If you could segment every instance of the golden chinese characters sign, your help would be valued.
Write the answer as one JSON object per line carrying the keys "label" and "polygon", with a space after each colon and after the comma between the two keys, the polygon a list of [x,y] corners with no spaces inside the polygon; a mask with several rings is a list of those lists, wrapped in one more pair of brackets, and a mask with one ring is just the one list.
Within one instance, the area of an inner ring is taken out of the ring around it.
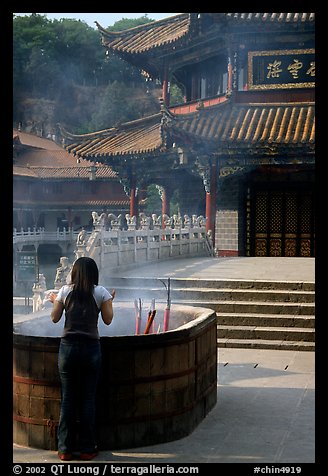
{"label": "golden chinese characters sign", "polygon": [[303,49],[301,50],[286,50],[264,51],[248,52],[248,86],[250,90],[259,89],[281,89],[315,87],[315,49]]}

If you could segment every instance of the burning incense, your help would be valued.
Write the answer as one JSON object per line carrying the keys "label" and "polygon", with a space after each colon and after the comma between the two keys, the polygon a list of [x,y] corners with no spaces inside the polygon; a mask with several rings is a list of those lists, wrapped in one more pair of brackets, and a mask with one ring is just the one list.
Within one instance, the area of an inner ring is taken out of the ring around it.
{"label": "burning incense", "polygon": [[153,323],[155,315],[156,315],[156,310],[153,310],[149,312],[149,315],[146,327],[144,331],[144,334],[149,334],[149,331]]}
{"label": "burning incense", "polygon": [[139,305],[137,299],[134,300],[134,304],[136,316],[136,329],[135,334],[138,335],[140,334],[141,320],[141,300],[139,297]]}
{"label": "burning incense", "polygon": [[168,285],[166,286],[167,290],[167,302],[166,307],[164,311],[164,332],[168,330],[169,329],[170,311],[171,304],[170,291],[170,278],[168,278]]}

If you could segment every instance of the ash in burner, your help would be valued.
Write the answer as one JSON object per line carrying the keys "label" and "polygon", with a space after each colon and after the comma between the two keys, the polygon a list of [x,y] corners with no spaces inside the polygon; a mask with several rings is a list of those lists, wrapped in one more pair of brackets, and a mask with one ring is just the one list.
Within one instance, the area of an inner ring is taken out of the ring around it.
{"label": "ash in burner", "polygon": [[[51,311],[49,308],[32,314],[27,319],[25,315],[23,321],[14,323],[14,332],[17,334],[40,337],[61,337],[65,320],[64,315],[59,322],[55,324],[51,321],[50,315]],[[135,310],[132,303],[115,303],[114,310],[114,317],[112,323],[107,327],[104,323],[99,317],[98,326],[100,336],[122,336],[135,335],[136,321]],[[171,310],[170,330],[173,330],[187,323],[200,316],[203,310],[202,308],[196,308],[189,306],[172,305]],[[163,328],[164,304],[156,305],[157,311],[154,323],[154,333],[163,332]],[[143,309],[140,330],[143,335],[147,322],[149,306],[145,303]]]}

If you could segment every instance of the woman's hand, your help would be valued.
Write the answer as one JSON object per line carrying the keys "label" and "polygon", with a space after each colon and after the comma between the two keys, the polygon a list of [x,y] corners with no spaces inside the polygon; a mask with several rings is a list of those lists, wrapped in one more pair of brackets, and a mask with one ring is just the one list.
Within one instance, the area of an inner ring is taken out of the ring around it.
{"label": "woman's hand", "polygon": [[113,301],[115,297],[116,293],[116,291],[114,288],[111,292],[112,298],[111,300]]}
{"label": "woman's hand", "polygon": [[57,296],[55,293],[51,293],[48,298],[50,302],[51,301],[53,304]]}
{"label": "woman's hand", "polygon": [[45,295],[44,302],[49,302],[54,303],[57,296],[57,292],[54,292],[53,290],[49,290],[45,292]]}

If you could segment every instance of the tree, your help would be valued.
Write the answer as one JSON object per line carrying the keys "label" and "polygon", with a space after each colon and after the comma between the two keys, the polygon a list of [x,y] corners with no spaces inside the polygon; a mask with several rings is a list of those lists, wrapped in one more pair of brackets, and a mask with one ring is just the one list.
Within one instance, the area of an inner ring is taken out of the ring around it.
{"label": "tree", "polygon": [[52,81],[52,75],[54,70],[56,70],[56,65],[53,59],[50,46],[53,42],[55,38],[49,26],[49,22],[45,16],[33,14],[29,17],[17,17],[14,19],[13,40],[13,80],[14,92],[23,91],[36,93],[41,86],[40,96],[45,93],[42,83],[47,84]]}
{"label": "tree", "polygon": [[[105,49],[101,46],[99,32],[88,26],[85,22],[63,18],[59,20],[48,20],[45,15],[33,14],[13,18],[13,60],[14,124],[23,123],[30,121],[39,122],[34,113],[39,109],[43,122],[46,115],[50,121],[49,128],[53,128],[58,121],[63,122],[69,130],[78,129],[80,133],[94,131],[95,125],[103,128],[159,111],[158,104],[153,94],[146,94],[146,87],[144,79],[137,68],[112,55],[106,55]],[[110,28],[116,31],[153,21],[146,16],[134,20],[122,19]],[[49,101],[53,101],[53,114],[49,114]],[[47,112],[43,111],[42,104],[47,104]],[[33,102],[40,102],[39,107],[34,107]],[[33,110],[33,118],[29,112]]]}
{"label": "tree", "polygon": [[108,85],[103,94],[98,100],[99,105],[92,117],[92,121],[91,125],[93,129],[98,130],[115,126],[121,123],[138,118],[139,105],[137,100],[130,87],[121,82],[115,81]]}
{"label": "tree", "polygon": [[145,213],[149,215],[153,213],[155,213],[159,216],[162,212],[162,204],[159,192],[155,184],[152,184],[147,187],[147,195],[146,200]]}
{"label": "tree", "polygon": [[151,19],[146,14],[140,18],[134,19],[123,18],[114,23],[114,25],[107,28],[108,31],[121,31],[136,27],[145,24],[155,21]]}

